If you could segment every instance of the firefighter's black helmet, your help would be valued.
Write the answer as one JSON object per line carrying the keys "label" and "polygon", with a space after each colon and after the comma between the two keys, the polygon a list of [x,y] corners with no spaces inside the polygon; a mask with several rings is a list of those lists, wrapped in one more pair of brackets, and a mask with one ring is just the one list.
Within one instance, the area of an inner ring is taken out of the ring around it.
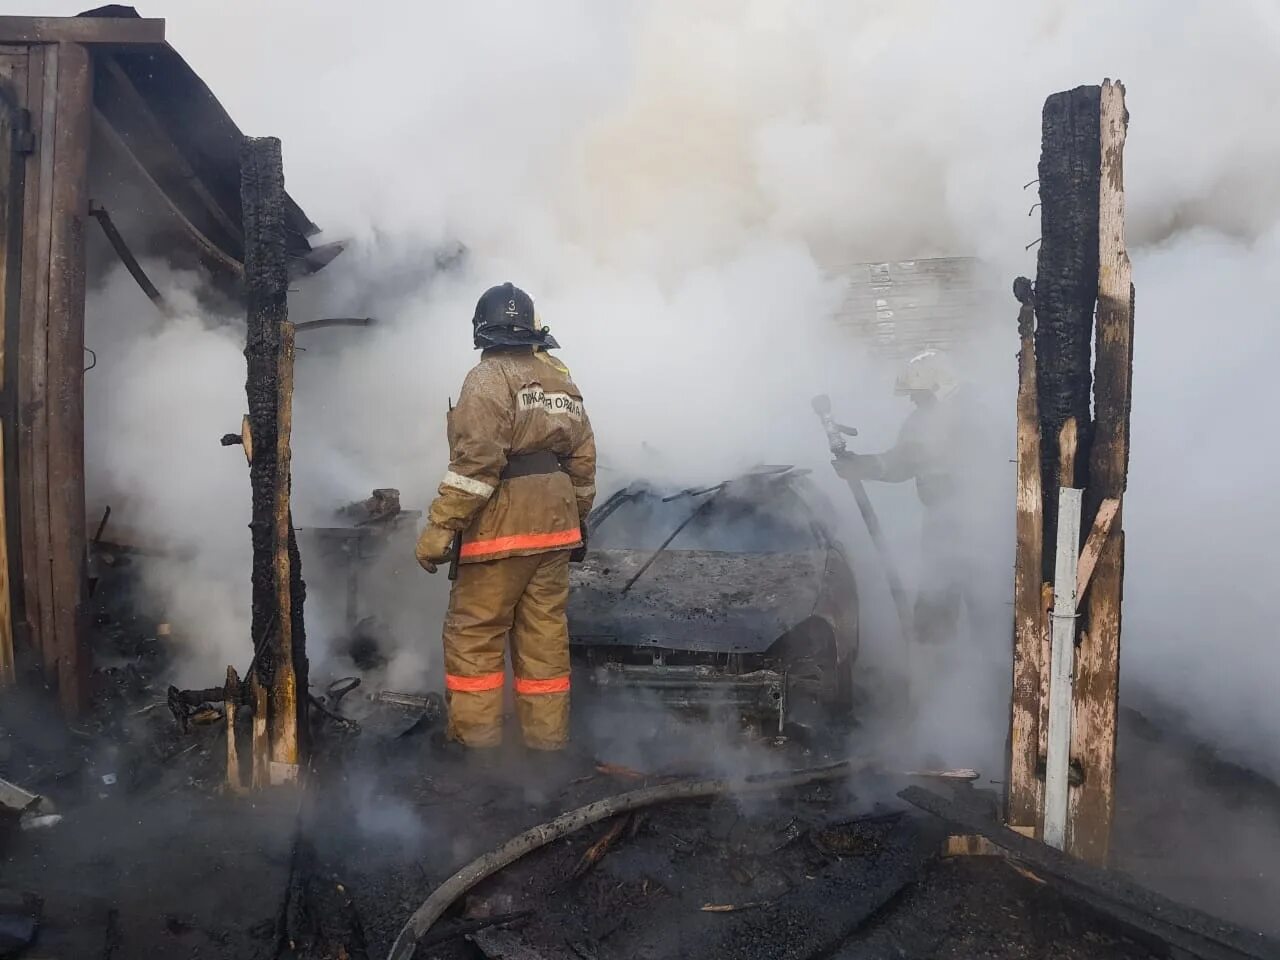
{"label": "firefighter's black helmet", "polygon": [[534,346],[556,349],[559,345],[539,322],[532,298],[523,290],[509,282],[489,288],[478,300],[473,320],[473,338],[476,349],[507,346]]}

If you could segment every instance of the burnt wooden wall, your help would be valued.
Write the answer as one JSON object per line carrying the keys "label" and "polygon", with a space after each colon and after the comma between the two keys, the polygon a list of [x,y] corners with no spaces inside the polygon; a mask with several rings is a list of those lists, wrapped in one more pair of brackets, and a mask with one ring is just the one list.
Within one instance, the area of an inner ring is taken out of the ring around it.
{"label": "burnt wooden wall", "polygon": [[164,21],[131,17],[23,17],[0,15],[0,272],[0,458],[3,482],[0,508],[0,685],[31,675],[55,690],[66,715],[73,717],[87,705],[90,658],[86,643],[87,560],[84,453],[84,376],[85,238],[95,49],[163,48]]}
{"label": "burnt wooden wall", "polygon": [[5,145],[17,151],[10,158],[10,190],[13,172],[21,168],[21,229],[7,233],[6,257],[11,271],[16,263],[20,279],[6,278],[4,341],[4,472],[11,611],[16,659],[39,663],[70,716],[80,711],[87,697],[88,658],[82,652],[84,608],[87,593],[83,434],[84,308],[84,245],[92,76],[89,48],[79,43],[4,44],[0,35],[0,83],[27,132]]}

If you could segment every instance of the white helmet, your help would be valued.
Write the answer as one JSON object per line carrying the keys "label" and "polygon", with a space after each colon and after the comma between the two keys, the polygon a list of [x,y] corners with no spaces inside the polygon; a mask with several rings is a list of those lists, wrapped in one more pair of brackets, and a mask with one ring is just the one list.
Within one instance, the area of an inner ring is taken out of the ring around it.
{"label": "white helmet", "polygon": [[960,386],[959,379],[952,365],[946,356],[934,350],[926,350],[909,360],[897,379],[894,392],[903,395],[918,391],[931,393],[940,399],[948,397]]}

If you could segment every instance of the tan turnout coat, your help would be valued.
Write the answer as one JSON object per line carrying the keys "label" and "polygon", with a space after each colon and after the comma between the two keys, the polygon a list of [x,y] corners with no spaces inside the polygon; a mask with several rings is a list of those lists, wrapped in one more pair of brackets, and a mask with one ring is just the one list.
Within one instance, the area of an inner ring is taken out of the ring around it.
{"label": "tan turnout coat", "polygon": [[[581,394],[563,363],[546,353],[528,348],[487,349],[466,377],[457,404],[448,415],[449,466],[429,511],[429,522],[463,534],[460,562],[466,563],[570,549],[581,545],[580,525],[591,508],[595,494],[595,440]],[[560,472],[502,478],[509,457],[549,450],[560,460]]]}

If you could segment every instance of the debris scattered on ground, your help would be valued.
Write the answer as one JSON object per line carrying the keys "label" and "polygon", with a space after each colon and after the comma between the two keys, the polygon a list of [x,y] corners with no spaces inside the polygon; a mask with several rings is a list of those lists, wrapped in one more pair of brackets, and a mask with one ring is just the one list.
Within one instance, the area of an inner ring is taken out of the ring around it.
{"label": "debris scattered on ground", "polygon": [[24,815],[20,820],[20,828],[23,830],[35,830],[51,828],[61,823],[63,819],[62,815],[54,814],[48,814],[46,815]]}
{"label": "debris scattered on ground", "polygon": [[741,904],[706,904],[701,907],[701,911],[705,913],[726,913],[758,908],[767,905],[767,902],[749,902]]}
{"label": "debris scattered on ground", "polygon": [[50,814],[54,812],[53,804],[46,798],[38,794],[33,793],[17,785],[6,780],[0,779],[0,805],[17,814],[33,813]]}
{"label": "debris scattered on ground", "polygon": [[0,890],[0,957],[16,957],[34,942],[41,923],[43,907],[43,902],[40,897],[30,893]]}

